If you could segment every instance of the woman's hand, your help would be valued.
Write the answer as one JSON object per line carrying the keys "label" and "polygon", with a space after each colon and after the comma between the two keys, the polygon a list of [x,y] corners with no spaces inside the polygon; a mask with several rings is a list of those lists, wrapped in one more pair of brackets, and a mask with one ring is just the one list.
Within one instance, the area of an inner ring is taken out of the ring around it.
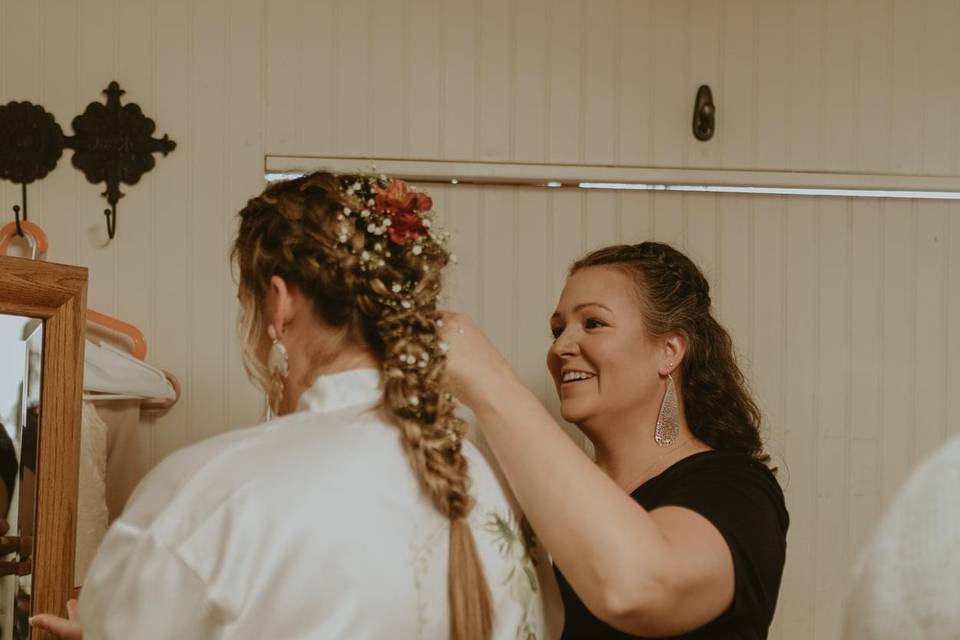
{"label": "woman's hand", "polygon": [[52,614],[39,614],[30,618],[30,626],[36,628],[44,630],[52,634],[61,640],[82,640],[82,630],[78,618],[78,601],[74,599],[68,601],[67,606],[68,620]]}
{"label": "woman's hand", "polygon": [[447,355],[447,381],[453,394],[466,406],[475,411],[483,402],[492,402],[496,397],[498,385],[519,383],[509,365],[472,319],[464,314],[452,312],[443,312],[442,339],[450,346]]}

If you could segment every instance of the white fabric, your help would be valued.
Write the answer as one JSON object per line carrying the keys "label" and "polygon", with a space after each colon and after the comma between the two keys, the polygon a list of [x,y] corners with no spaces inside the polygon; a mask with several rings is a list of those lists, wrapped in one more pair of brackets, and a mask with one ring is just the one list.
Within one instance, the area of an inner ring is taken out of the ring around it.
{"label": "white fabric", "polygon": [[75,568],[74,573],[75,584],[82,584],[88,567],[94,556],[99,545],[106,533],[108,524],[108,511],[106,494],[107,442],[107,427],[91,403],[84,402],[82,408],[79,472]]}
{"label": "white fabric", "polygon": [[164,373],[160,370],[104,342],[99,344],[87,339],[85,345],[83,390],[85,400],[98,400],[132,398],[171,400],[176,397],[176,392]]}
{"label": "white fabric", "polygon": [[[142,481],[123,514],[111,527],[89,571],[79,607],[86,640],[105,638],[369,639],[449,639],[447,592],[448,521],[437,512],[419,486],[401,446],[398,431],[375,410],[381,396],[377,371],[357,370],[319,378],[301,399],[299,412],[252,428],[231,432],[187,448],[166,459]],[[562,624],[562,607],[547,556],[540,551],[528,555],[518,523],[518,514],[485,460],[470,443],[464,444],[477,503],[469,519],[493,598],[496,639],[556,638]]]}
{"label": "white fabric", "polygon": [[960,639],[960,499],[956,493],[960,483],[960,437],[955,437],[917,468],[898,493],[875,534],[875,538],[862,559],[848,603],[845,637],[851,640]]}

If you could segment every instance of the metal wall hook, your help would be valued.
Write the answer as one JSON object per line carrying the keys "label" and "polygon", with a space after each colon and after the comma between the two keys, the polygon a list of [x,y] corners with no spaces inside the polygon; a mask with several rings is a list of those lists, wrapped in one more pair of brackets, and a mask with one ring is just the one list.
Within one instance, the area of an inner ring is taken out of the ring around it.
{"label": "metal wall hook", "polygon": [[696,97],[693,115],[693,133],[696,138],[701,141],[707,141],[711,139],[715,133],[716,123],[716,107],[713,102],[712,93],[708,85],[701,85],[698,90]]}
{"label": "metal wall hook", "polygon": [[[24,237],[24,233],[21,227],[21,219],[20,217],[21,207],[15,204],[12,208],[15,214],[15,218],[16,232],[19,237]],[[22,201],[23,221],[28,221],[27,202],[27,195],[26,184],[22,182]]]}
{"label": "metal wall hook", "polygon": [[103,211],[106,218],[108,234],[109,239],[113,239],[116,231],[116,205],[112,203],[110,208]]}
{"label": "metal wall hook", "polygon": [[165,156],[177,146],[166,134],[161,138],[152,138],[156,123],[145,115],[136,103],[121,104],[121,96],[125,93],[116,81],[112,81],[103,92],[107,96],[106,103],[94,102],[89,104],[83,114],[74,118],[72,124],[75,134],[65,138],[65,146],[73,150],[72,164],[83,172],[91,183],[106,182],[106,190],[101,194],[108,202],[110,208],[103,211],[107,221],[109,239],[113,239],[116,232],[117,203],[124,194],[120,191],[120,184],[135,185],[144,174],[155,167],[153,154],[159,152]]}

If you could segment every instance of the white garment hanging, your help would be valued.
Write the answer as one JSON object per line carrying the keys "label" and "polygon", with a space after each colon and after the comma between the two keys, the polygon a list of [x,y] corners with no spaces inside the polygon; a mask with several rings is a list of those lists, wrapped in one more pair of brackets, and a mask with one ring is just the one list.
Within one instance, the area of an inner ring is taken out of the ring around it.
{"label": "white garment hanging", "polygon": [[108,512],[106,495],[107,441],[107,427],[92,404],[84,402],[82,406],[81,435],[81,444],[79,462],[79,484],[77,518],[75,569],[75,584],[82,585],[87,569],[107,531],[108,523]]}
{"label": "white garment hanging", "polygon": [[85,348],[83,391],[85,400],[127,399],[136,398],[166,400],[173,400],[176,396],[176,392],[164,373],[159,369],[139,360],[124,352],[105,343],[98,344],[87,339]]}

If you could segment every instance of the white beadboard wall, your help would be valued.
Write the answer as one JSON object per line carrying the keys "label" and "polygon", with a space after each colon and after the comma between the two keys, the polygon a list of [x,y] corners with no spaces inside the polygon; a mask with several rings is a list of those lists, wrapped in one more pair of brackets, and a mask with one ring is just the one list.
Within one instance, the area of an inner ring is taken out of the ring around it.
{"label": "white beadboard wall", "polygon": [[[100,190],[69,165],[69,151],[52,174],[28,189],[31,216],[51,237],[50,259],[90,268],[90,306],[137,324],[147,334],[150,361],[177,374],[185,385],[182,401],[167,414],[144,421],[140,435],[154,463],[179,447],[257,420],[261,404],[244,377],[234,338],[235,290],[226,260],[236,210],[263,185],[264,155],[346,156],[495,162],[832,172],[958,177],[960,170],[960,4],[954,0],[859,2],[852,0],[726,0],[722,2],[601,0],[0,0],[0,102],[29,99],[46,107],[64,128],[114,78],[179,146],[119,202],[118,238],[107,245]],[[525,378],[554,410],[555,398],[543,369],[548,320],[570,260],[590,248],[617,241],[665,240],[687,250],[709,274],[719,315],[732,333],[767,420],[769,445],[780,466],[792,516],[788,563],[772,638],[837,638],[850,564],[910,466],[959,427],[960,340],[960,204],[955,202],[552,190],[460,186],[432,189],[462,260],[451,276],[451,305],[476,315]],[[689,135],[693,96],[700,83],[710,83],[718,104],[718,134],[707,144]],[[0,181],[0,207],[19,203],[19,187]]]}

